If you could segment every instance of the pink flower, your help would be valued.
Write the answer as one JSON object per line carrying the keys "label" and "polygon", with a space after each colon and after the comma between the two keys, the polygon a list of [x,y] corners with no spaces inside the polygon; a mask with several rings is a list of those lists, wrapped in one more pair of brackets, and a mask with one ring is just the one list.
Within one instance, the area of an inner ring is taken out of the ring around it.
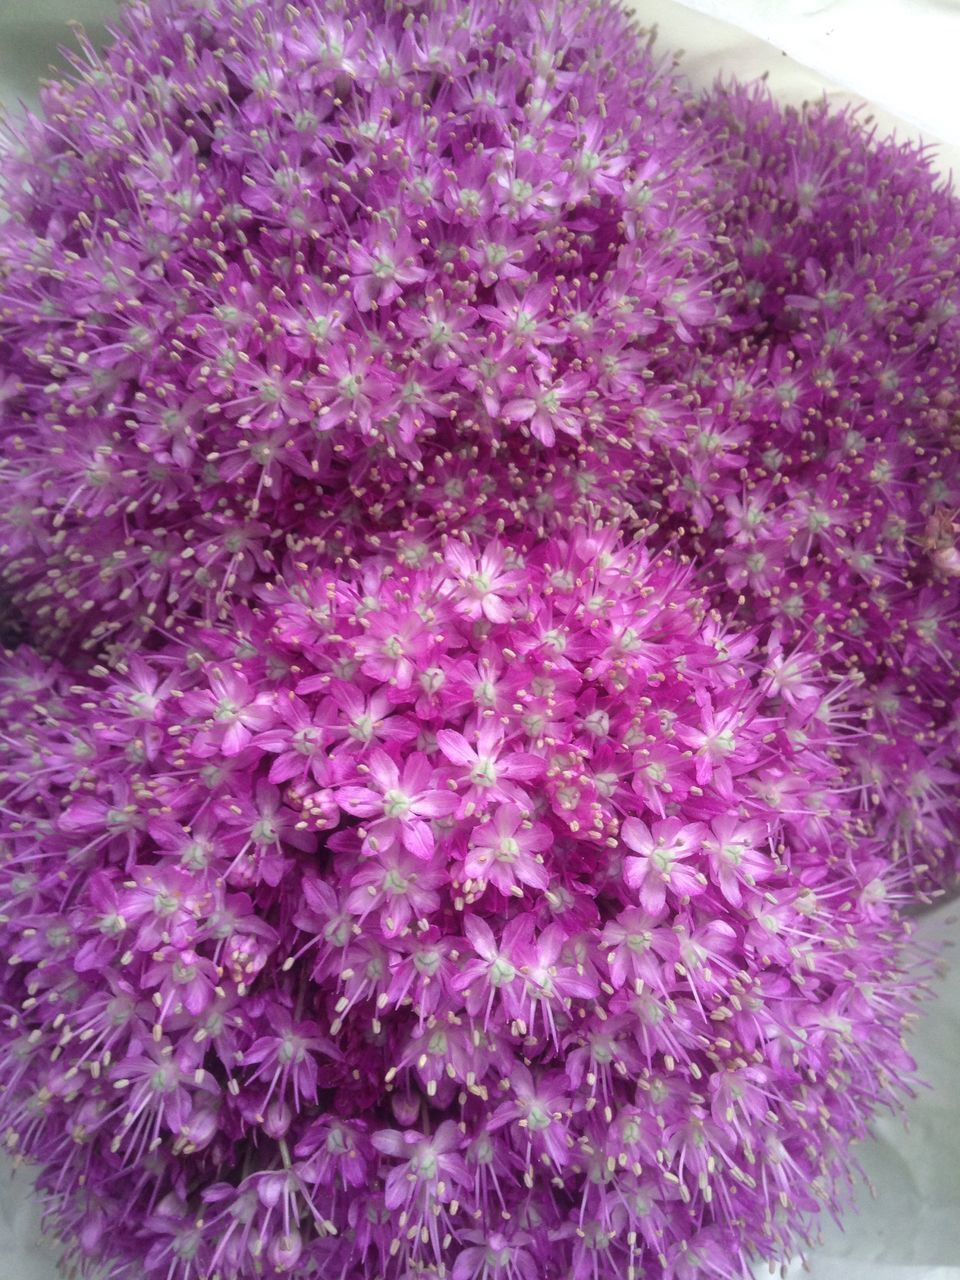
{"label": "pink flower", "polygon": [[462,544],[450,543],[445,550],[445,561],[458,577],[456,609],[468,618],[477,619],[483,617],[496,624],[504,624],[510,621],[513,612],[506,600],[515,596],[524,579],[523,572],[518,569],[506,570],[506,556],[502,549],[494,545],[488,548],[478,557]]}
{"label": "pink flower", "polygon": [[154,964],[143,974],[143,983],[146,988],[156,987],[160,998],[158,1019],[161,1023],[171,1014],[180,1014],[185,1010],[196,1018],[212,1004],[218,977],[216,966],[190,948],[180,951],[169,947],[153,954]]}
{"label": "pink flower", "polygon": [[252,692],[247,681],[239,674],[214,668],[209,673],[209,691],[192,692],[185,695],[182,701],[183,708],[199,727],[194,749],[211,756],[218,750],[227,756],[236,755],[250,743],[254,732],[265,730],[274,722],[273,698],[266,694]]}
{"label": "pink flower", "polygon": [[587,378],[581,375],[571,375],[552,381],[539,379],[530,373],[524,389],[528,393],[512,399],[505,404],[502,411],[504,417],[511,422],[529,423],[531,433],[544,446],[554,446],[558,432],[579,436],[582,429],[582,416],[569,407],[569,402],[580,402],[589,384]]}
{"label": "pink flower", "polygon": [[403,930],[412,919],[425,918],[437,909],[440,900],[436,890],[445,881],[440,869],[427,863],[417,854],[412,855],[397,843],[393,843],[370,858],[355,872],[350,881],[351,888],[346,900],[346,908],[362,920],[372,911],[378,910],[385,936],[393,937]]}
{"label": "pink flower", "polygon": [[567,1123],[572,1111],[571,1099],[565,1094],[566,1082],[562,1076],[540,1075],[536,1079],[528,1068],[518,1064],[511,1074],[509,1081],[510,1098],[497,1108],[488,1123],[488,1128],[493,1131],[503,1125],[513,1122],[521,1125],[525,1138],[525,1159],[528,1175],[532,1167],[531,1153],[536,1148],[556,1170],[564,1169],[570,1157],[570,1149],[567,1140]]}
{"label": "pink flower", "polygon": [[313,1022],[295,1020],[286,1015],[265,1035],[256,1040],[243,1054],[243,1066],[258,1068],[249,1077],[251,1081],[265,1080],[266,1092],[260,1107],[264,1110],[273,1098],[286,1099],[299,1108],[302,1098],[306,1103],[315,1100],[319,1076],[318,1058],[336,1056],[336,1049]]}
{"label": "pink flower", "polygon": [[693,748],[697,782],[701,785],[716,778],[716,784],[728,794],[732,787],[732,769],[740,770],[752,763],[756,757],[756,751],[749,737],[740,733],[744,718],[741,708],[734,706],[717,709],[709,699],[704,699],[701,706],[701,726],[682,727],[679,734],[681,741]]}
{"label": "pink flower", "polygon": [[398,235],[381,237],[369,248],[356,241],[349,246],[349,264],[352,276],[352,292],[359,311],[367,311],[376,306],[385,306],[394,301],[406,286],[424,279],[428,273],[420,263],[418,250],[407,232]]}
{"label": "pink flower", "polygon": [[703,840],[703,846],[708,856],[711,876],[727,900],[735,906],[740,906],[742,899],[741,885],[752,888],[772,874],[773,868],[769,855],[759,850],[768,837],[765,823],[757,821],[743,821],[728,815],[722,815],[712,820],[710,832]]}
{"label": "pink flower", "polygon": [[[39,1159],[67,1226],[98,1250],[117,1221],[138,1220],[149,1238],[117,1236],[118,1268],[168,1272],[172,1263],[253,1280],[255,1270],[374,1268],[388,1280],[443,1268],[591,1275],[594,1268],[686,1267],[691,1240],[711,1266],[778,1213],[785,1234],[843,1168],[838,1137],[856,1132],[896,1083],[912,1073],[900,1041],[914,981],[896,912],[905,876],[883,861],[887,813],[862,799],[895,782],[919,833],[946,832],[953,775],[946,740],[924,755],[857,747],[854,781],[843,766],[855,682],[823,684],[820,663],[803,647],[786,650],[801,680],[770,681],[775,642],[710,612],[688,570],[604,530],[518,540],[508,570],[500,545],[471,540],[451,558],[470,572],[488,565],[509,620],[493,623],[417,521],[371,555],[345,555],[335,572],[309,564],[317,546],[301,546],[258,603],[154,645],[146,662],[80,675],[12,654],[0,669],[3,996],[18,1015],[5,1029],[0,1116],[22,1153]],[[921,726],[920,707],[896,698],[893,674],[872,696],[871,715]],[[731,1226],[716,1170],[749,1166]],[[219,738],[213,708],[229,692],[247,740]],[[828,1156],[810,1144],[811,1107],[835,1133]],[[723,1225],[725,1254],[701,1228],[704,1216]],[[758,1137],[757,1106],[780,1146]],[[831,1082],[841,1054],[845,1089]],[[714,749],[729,726],[732,750]]]}
{"label": "pink flower", "polygon": [[697,869],[686,864],[703,846],[707,828],[699,822],[685,824],[676,817],[653,823],[652,828],[636,818],[627,818],[621,828],[622,842],[638,856],[624,859],[624,876],[629,887],[638,892],[644,910],[657,917],[664,911],[667,891],[675,898],[698,895],[704,891],[705,877]]}
{"label": "pink flower", "polygon": [[406,758],[402,774],[394,761],[381,749],[370,754],[365,766],[374,787],[347,786],[336,789],[337,803],[347,812],[359,817],[376,819],[366,827],[364,846],[368,852],[390,847],[397,838],[416,857],[426,860],[432,857],[435,848],[431,820],[451,813],[459,807],[459,798],[451,791],[431,787],[435,774],[427,758],[422,753],[414,753]]}
{"label": "pink flower", "polygon": [[528,922],[521,916],[506,924],[499,944],[488,924],[479,916],[468,914],[464,919],[464,929],[468,942],[478,958],[467,962],[453,981],[453,988],[464,992],[468,1011],[474,1016],[485,1009],[484,1026],[488,1023],[496,995],[516,1008],[517,996],[509,993],[519,991],[519,969],[533,957],[529,936]]}
{"label": "pink flower", "polygon": [[377,679],[390,682],[400,689],[409,688],[415,673],[420,667],[429,665],[427,661],[431,646],[429,633],[421,618],[397,615],[390,612],[377,612],[367,619],[364,638],[357,643],[357,651],[364,671]]}
{"label": "pink flower", "polygon": [[679,953],[676,933],[661,924],[659,914],[652,914],[630,907],[619,913],[616,920],[608,922],[604,927],[601,937],[603,944],[611,949],[606,955],[613,984],[617,989],[638,980],[652,989],[664,988],[671,980],[664,969],[664,961],[674,961]]}
{"label": "pink flower", "polygon": [[545,767],[543,759],[529,752],[503,752],[503,731],[485,719],[476,733],[475,745],[471,745],[462,733],[446,729],[437,733],[437,744],[447,759],[460,770],[466,770],[467,789],[461,796],[461,812],[486,808],[491,802],[523,804],[527,799],[526,792],[516,783],[534,780],[543,773]]}
{"label": "pink flower", "polygon": [[536,853],[549,847],[554,839],[546,826],[526,820],[517,805],[508,804],[500,807],[490,822],[474,829],[469,850],[464,861],[464,874],[481,884],[491,883],[504,895],[522,896],[521,883],[541,891],[547,887],[549,879],[542,860],[535,857]]}
{"label": "pink flower", "polygon": [[345,681],[331,681],[328,677],[308,678],[300,682],[299,691],[303,695],[328,688],[331,694],[322,703],[317,713],[318,720],[322,720],[325,738],[336,742],[335,753],[361,752],[373,745],[405,744],[412,741],[417,735],[417,728],[413,720],[398,714],[385,689],[379,688],[367,695]]}
{"label": "pink flower", "polygon": [[394,1211],[409,1206],[422,1196],[430,1203],[444,1203],[456,1197],[459,1188],[468,1184],[469,1175],[465,1162],[459,1153],[464,1141],[454,1121],[444,1121],[430,1138],[416,1131],[378,1130],[371,1135],[371,1142],[376,1150],[402,1162],[390,1170],[387,1177],[384,1197],[387,1208]]}

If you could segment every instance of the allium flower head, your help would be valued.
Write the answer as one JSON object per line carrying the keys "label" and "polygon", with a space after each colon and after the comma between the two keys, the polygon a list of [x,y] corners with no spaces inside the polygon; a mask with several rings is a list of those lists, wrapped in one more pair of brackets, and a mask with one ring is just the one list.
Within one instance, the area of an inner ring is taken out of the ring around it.
{"label": "allium flower head", "polygon": [[800,111],[777,107],[764,91],[734,88],[705,97],[699,108],[718,151],[711,177],[734,265],[724,327],[713,330],[708,370],[701,350],[690,352],[685,383],[698,408],[672,436],[660,432],[645,480],[674,512],[720,608],[732,608],[788,648],[814,640],[828,671],[855,681],[859,691],[848,704],[842,760],[892,857],[908,865],[918,887],[949,886],[960,866],[960,775],[956,772],[960,655],[960,433],[960,208],[950,187],[935,177],[929,154],[913,145],[878,140],[854,115],[831,113],[825,104]]}
{"label": "allium flower head", "polygon": [[704,206],[707,182],[685,89],[607,0],[505,5],[477,0],[453,18],[445,7],[385,4],[142,0],[128,5],[123,34],[102,58],[86,44],[73,82],[45,88],[42,117],[30,117],[5,145],[1,178],[8,217],[0,226],[0,409],[8,499],[0,519],[1,568],[40,639],[67,636],[94,648],[115,633],[128,639],[184,616],[225,617],[231,600],[270,573],[289,535],[304,537],[358,518],[365,531],[406,518],[405,487],[433,460],[463,459],[467,506],[480,503],[484,469],[507,444],[514,472],[548,465],[573,475],[584,443],[629,442],[648,404],[642,381],[716,317]]}
{"label": "allium flower head", "polygon": [[721,625],[685,565],[587,530],[509,550],[499,543],[427,547],[412,567],[404,539],[356,568],[287,567],[252,610],[91,674],[87,683],[21,653],[4,670],[2,945],[6,957],[1,1118],[9,1148],[44,1164],[41,1184],[79,1258],[110,1259],[113,1275],[177,1279],[310,1273],[456,1277],[739,1276],[752,1252],[782,1257],[820,1204],[836,1202],[846,1141],[911,1078],[900,1027],[911,1000],[895,913],[897,878],[849,802],[823,709],[828,700],[816,661],[796,652],[803,696],[750,654],[757,638]]}
{"label": "allium flower head", "polygon": [[73,1260],[122,1280],[250,1280],[286,1274],[394,1280],[735,1280],[758,1255],[782,1261],[843,1198],[851,1141],[910,1088],[913,1067],[900,1037],[918,982],[897,900],[947,883],[956,867],[960,736],[960,266],[956,201],[915,148],[877,142],[852,115],[779,110],[763,92],[732,87],[693,96],[609,0],[401,4],[348,0],[134,0],[105,56],[84,43],[70,82],[45,87],[42,113],[9,128],[0,159],[0,570],[4,644],[31,639],[0,668],[0,1129],[10,1151],[41,1165],[39,1185]]}
{"label": "allium flower head", "polygon": [[848,702],[842,752],[864,811],[876,810],[888,848],[923,892],[951,883],[957,870],[960,529],[957,204],[921,149],[878,140],[854,115],[779,109],[762,90],[722,89],[696,99],[636,35],[614,3],[471,5],[453,23],[441,7],[208,3],[158,0],[130,5],[126,32],[102,59],[87,46],[74,82],[45,89],[44,113],[10,134],[1,168],[7,218],[0,228],[0,409],[7,499],[0,513],[0,573],[35,640],[95,652],[114,638],[138,642],[187,618],[217,619],[271,577],[291,545],[347,556],[396,529],[509,541],[597,520],[675,540],[714,592],[714,606],[742,617],[787,653],[811,637],[832,676],[860,681],[859,705]]}

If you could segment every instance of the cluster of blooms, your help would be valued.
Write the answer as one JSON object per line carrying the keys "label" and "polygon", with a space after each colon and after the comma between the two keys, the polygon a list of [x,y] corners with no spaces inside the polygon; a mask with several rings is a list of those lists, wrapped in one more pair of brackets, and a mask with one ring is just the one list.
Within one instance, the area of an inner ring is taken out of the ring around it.
{"label": "cluster of blooms", "polygon": [[386,522],[425,460],[469,443],[487,456],[507,444],[573,464],[581,436],[630,441],[654,409],[643,386],[717,314],[705,214],[706,182],[683,86],[638,42],[624,15],[606,0],[540,5],[473,0],[452,17],[443,5],[272,3],[252,6],[232,0],[160,0],[130,7],[127,36],[101,61],[90,47],[78,81],[45,90],[46,119],[30,118],[6,157],[2,179],[9,217],[0,230],[0,397],[9,497],[0,524],[1,567],[38,639],[68,636],[94,648],[115,633],[128,640],[175,615],[226,616],[231,597],[272,570],[286,534],[312,534],[327,521]]}
{"label": "cluster of blooms", "polygon": [[956,870],[960,819],[960,270],[957,204],[917,148],[878,142],[851,116],[780,110],[763,92],[723,88],[696,98],[610,0],[470,0],[452,12],[442,0],[135,0],[104,58],[93,50],[4,144],[0,177],[0,591],[2,643],[31,641],[0,668],[0,1129],[10,1150],[41,1163],[40,1185],[77,1262],[107,1263],[115,1280],[246,1280],[285,1273],[435,1280],[734,1280],[756,1253],[780,1260],[842,1194],[850,1142],[912,1079],[900,1034],[919,988],[897,897],[945,884]]}
{"label": "cluster of blooms", "polygon": [[475,0],[452,20],[442,5],[241,4],[234,0],[155,0],[131,6],[127,33],[102,60],[89,46],[75,82],[45,90],[46,119],[31,117],[7,146],[1,178],[8,216],[0,229],[0,470],[8,495],[0,516],[0,571],[37,643],[131,643],[188,615],[215,619],[275,572],[289,538],[344,536],[356,547],[390,527],[487,536],[601,518],[636,532],[655,523],[675,537],[718,591],[716,602],[789,645],[815,634],[828,670],[862,681],[850,713],[874,738],[845,762],[893,857],[906,861],[920,890],[950,882],[958,865],[960,709],[960,287],[956,203],[918,148],[878,143],[850,116],[780,110],[762,91],[720,90],[695,101],[608,0],[538,6]]}
{"label": "cluster of blooms", "polygon": [[292,1273],[464,1280],[740,1276],[753,1249],[782,1257],[819,1203],[833,1203],[848,1141],[878,1104],[893,1102],[912,1070],[899,1038],[911,995],[895,911],[896,875],[849,806],[833,751],[845,733],[843,685],[826,690],[809,655],[772,646],[758,660],[755,634],[730,632],[690,584],[690,568],[584,531],[518,552],[451,542],[441,554],[407,538],[358,569],[288,569],[254,609],[77,683],[75,676],[23,652],[8,659],[2,678],[2,948],[7,961],[2,1117],[8,1146],[43,1163],[41,1185],[76,1236],[76,1254],[114,1260],[111,1275],[188,1279]]}
{"label": "cluster of blooms", "polygon": [[736,270],[728,303],[729,328],[708,369],[694,356],[687,382],[695,391],[696,414],[685,423],[683,444],[661,437],[665,466],[656,468],[668,506],[695,530],[689,550],[701,550],[705,576],[728,587],[728,606],[745,601],[744,618],[795,643],[815,635],[827,669],[856,678],[860,690],[850,709],[869,734],[844,755],[845,765],[892,856],[910,865],[918,886],[949,883],[960,866],[960,548],[960,209],[948,185],[938,185],[927,154],[911,145],[878,144],[866,129],[823,105],[800,112],[780,109],[762,92],[737,89],[714,94],[700,106],[721,160],[711,169]]}
{"label": "cluster of blooms", "polygon": [[[611,434],[592,418],[573,458],[515,447],[478,462],[472,443],[427,464],[405,493],[407,519],[456,530],[551,528],[590,514],[638,531],[658,524],[660,545],[671,542],[695,560],[699,580],[712,587],[714,605],[786,645],[814,644],[826,670],[859,686],[847,709],[861,731],[841,754],[852,785],[892,858],[907,866],[919,894],[952,884],[960,867],[960,398],[960,244],[957,200],[932,174],[929,155],[912,146],[878,142],[854,119],[817,107],[785,112],[761,90],[730,89],[696,102],[700,130],[714,141],[707,186],[719,323],[704,323],[690,344],[677,344],[644,368],[640,410]],[[591,340],[601,367],[610,335],[601,329]],[[360,520],[349,531],[358,543],[365,534]],[[636,344],[645,359],[654,352],[643,338]]]}

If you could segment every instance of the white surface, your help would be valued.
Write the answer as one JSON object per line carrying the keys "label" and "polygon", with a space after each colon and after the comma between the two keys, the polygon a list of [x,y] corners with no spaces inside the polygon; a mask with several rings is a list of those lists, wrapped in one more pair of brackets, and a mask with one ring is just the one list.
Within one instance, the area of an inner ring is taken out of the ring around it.
{"label": "white surface", "polygon": [[[960,0],[687,0],[687,6],[664,0],[632,0],[647,25],[659,24],[662,48],[685,48],[685,71],[697,85],[708,85],[719,74],[748,80],[767,73],[774,94],[794,103],[826,93],[837,102],[868,100],[882,127],[941,143],[941,167],[960,173]],[[792,1280],[960,1280],[960,1021],[960,969],[951,960],[951,972],[919,1026],[910,1046],[930,1087],[909,1109],[910,1130],[900,1121],[880,1120],[876,1141],[861,1148],[858,1156],[877,1192],[875,1200],[864,1187],[857,1196],[857,1209],[845,1218],[845,1231],[824,1223],[824,1241],[804,1271],[798,1262],[787,1274]],[[114,11],[112,0],[0,0],[0,100],[12,104],[56,59],[57,45],[70,42],[65,20],[80,17],[92,31]],[[0,1280],[56,1280],[55,1252],[43,1237],[24,1171],[12,1180],[0,1170]],[[919,931],[926,939],[956,937],[956,914],[947,907],[925,919]]]}
{"label": "white surface", "polygon": [[[808,1273],[797,1264],[788,1272],[788,1280],[956,1280],[960,1280],[960,1092],[957,1087],[957,1072],[960,1061],[960,971],[952,944],[957,939],[958,907],[956,903],[931,913],[919,923],[916,935],[926,943],[942,945],[945,973],[909,1044],[927,1087],[909,1107],[906,1121],[884,1117],[875,1124],[877,1138],[856,1152],[873,1188],[859,1187],[854,1211],[845,1215],[843,1232],[831,1223],[823,1224],[824,1243],[811,1259]],[[757,1276],[768,1275],[764,1267]]]}
{"label": "white surface", "polygon": [[957,73],[957,58],[960,51],[960,4],[955,0],[685,0],[690,9],[734,23],[817,72],[836,85],[856,93],[924,132],[926,136],[960,145],[960,77]]}
{"label": "white surface", "polygon": [[0,1280],[64,1280],[56,1264],[56,1252],[50,1241],[44,1239],[36,1203],[31,1194],[31,1180],[27,1171],[22,1169],[13,1174],[7,1161],[3,1158],[0,1162]]}

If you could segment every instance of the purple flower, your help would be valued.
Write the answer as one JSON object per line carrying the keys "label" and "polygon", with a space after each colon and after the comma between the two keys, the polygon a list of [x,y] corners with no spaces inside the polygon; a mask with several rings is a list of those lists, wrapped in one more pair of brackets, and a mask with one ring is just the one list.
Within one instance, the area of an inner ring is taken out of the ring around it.
{"label": "purple flower", "polygon": [[[716,320],[723,302],[711,289],[708,181],[698,173],[714,150],[684,119],[685,91],[637,39],[624,14],[578,1],[574,18],[517,4],[505,9],[487,0],[454,28],[432,7],[414,31],[388,6],[311,9],[291,25],[279,0],[269,0],[263,27],[230,11],[175,13],[158,0],[130,0],[125,25],[104,58],[76,66],[77,82],[46,88],[43,111],[5,144],[0,414],[7,428],[3,470],[12,497],[0,515],[0,571],[37,635],[55,642],[65,635],[94,651],[110,636],[139,641],[190,616],[213,620],[268,581],[288,539],[358,537],[405,527],[411,510],[430,518],[454,457],[495,482],[489,510],[452,513],[446,527],[461,537],[479,514],[488,534],[526,522],[510,515],[513,470],[559,466],[568,480],[582,471],[582,444],[628,434],[648,395],[640,378],[617,381],[605,348],[641,333],[667,374],[670,357]],[[123,212],[123,233],[90,215],[91,204]],[[615,50],[623,74],[612,76],[602,50]],[[636,187],[640,171],[657,193],[649,202]]]}
{"label": "purple flower", "polygon": [[474,745],[462,733],[445,728],[437,733],[437,744],[444,755],[458,771],[455,777],[466,784],[461,806],[464,814],[486,808],[491,802],[508,803],[514,801],[523,804],[528,795],[518,783],[536,778],[544,769],[543,757],[527,752],[504,752],[504,732],[485,720],[477,730]]}
{"label": "purple flower", "polygon": [[663,911],[667,893],[679,900],[703,892],[705,885],[703,875],[693,866],[686,865],[691,857],[703,848],[705,829],[701,822],[683,824],[679,818],[671,818],[653,824],[651,828],[637,818],[629,818],[623,823],[621,834],[624,844],[638,856],[625,858],[624,875],[627,884],[638,893],[641,904],[651,915],[657,916]]}
{"label": "purple flower", "polygon": [[386,1176],[384,1203],[391,1211],[416,1205],[428,1223],[428,1212],[434,1205],[450,1202],[469,1181],[469,1173],[460,1152],[462,1137],[453,1121],[444,1121],[431,1137],[414,1131],[381,1130],[373,1134],[371,1140],[375,1150],[400,1161]]}
{"label": "purple flower", "polygon": [[388,848],[398,841],[418,858],[429,860],[434,853],[434,840],[430,821],[451,813],[458,807],[458,799],[451,791],[430,787],[436,775],[427,758],[423,753],[413,753],[407,757],[401,772],[396,762],[383,751],[370,752],[365,770],[374,787],[355,786],[336,789],[337,802],[344,811],[358,817],[376,819],[365,827],[364,847],[366,851],[375,852]]}
{"label": "purple flower", "polygon": [[103,57],[84,44],[71,81],[44,87],[44,110],[3,141],[0,241],[1,574],[22,631],[66,660],[10,653],[0,665],[0,997],[0,1119],[10,1150],[40,1165],[39,1185],[78,1266],[104,1263],[116,1280],[314,1274],[500,1280],[742,1276],[754,1255],[781,1262],[845,1193],[848,1143],[910,1087],[913,1068],[902,1042],[920,973],[897,909],[912,884],[945,884],[957,861],[960,437],[957,205],[913,148],[874,142],[850,116],[778,110],[761,91],[720,87],[697,101],[613,5],[476,1],[453,21],[441,5],[130,2],[123,29]]}
{"label": "purple flower", "polygon": [[[766,1223],[781,1213],[784,1237],[806,1229],[814,1181],[835,1199],[844,1175],[842,1144],[882,1104],[912,1075],[899,1038],[913,1002],[914,965],[895,911],[901,881],[835,757],[847,693],[824,690],[821,659],[802,644],[788,650],[799,680],[771,678],[783,650],[704,614],[689,570],[604,532],[517,542],[506,570],[500,543],[467,542],[451,557],[401,537],[375,557],[332,571],[300,559],[236,625],[201,625],[130,663],[122,655],[84,680],[20,654],[7,659],[0,685],[6,726],[1,779],[4,1000],[19,1013],[7,1023],[0,1114],[13,1147],[42,1164],[41,1183],[76,1237],[115,1259],[118,1276],[161,1270],[181,1280],[228,1268],[239,1278],[303,1267],[373,1268],[391,1279],[441,1266],[459,1274],[509,1266],[548,1277],[633,1266],[680,1275],[692,1249],[731,1280],[730,1239],[776,1256]],[[465,579],[488,565],[507,609],[463,608]],[[916,797],[929,806],[953,774],[929,759]],[[147,753],[122,726],[129,711],[152,739]],[[812,1115],[829,1128],[830,1142],[814,1141]],[[723,1241],[703,1234],[712,1213]],[[229,698],[229,725],[214,709]]]}
{"label": "purple flower", "polygon": [[263,729],[272,723],[273,713],[269,698],[263,695],[252,695],[246,680],[240,675],[213,670],[209,675],[210,691],[186,694],[183,706],[191,716],[205,715],[205,722],[194,744],[194,752],[210,755],[220,752],[227,756],[237,755],[250,742],[253,732]]}
{"label": "purple flower", "polygon": [[472,619],[485,618],[492,623],[503,623],[509,621],[511,613],[508,601],[524,578],[521,571],[506,568],[506,555],[499,547],[491,547],[478,558],[461,544],[449,544],[445,552],[446,563],[456,572],[459,582],[457,610]]}
{"label": "purple flower", "polygon": [[540,891],[550,883],[541,858],[537,860],[537,853],[549,847],[552,842],[550,830],[545,824],[524,821],[521,810],[514,805],[501,806],[488,824],[474,829],[464,865],[465,875],[482,885],[492,883],[502,894],[523,896],[522,884]]}

